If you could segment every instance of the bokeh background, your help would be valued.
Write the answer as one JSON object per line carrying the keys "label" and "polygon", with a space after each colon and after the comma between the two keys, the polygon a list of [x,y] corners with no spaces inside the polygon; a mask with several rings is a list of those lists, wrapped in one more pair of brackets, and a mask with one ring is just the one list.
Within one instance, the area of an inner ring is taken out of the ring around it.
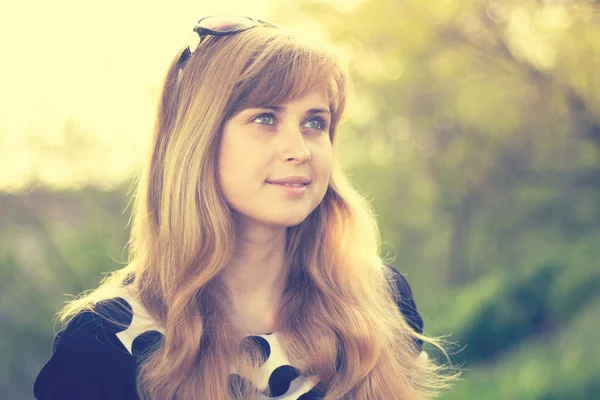
{"label": "bokeh background", "polygon": [[33,1],[6,4],[0,14],[0,39],[3,57],[0,69],[0,392],[5,399],[32,399],[31,383],[48,358],[55,329],[51,319],[70,296],[95,287],[103,275],[125,263],[132,182],[147,151],[161,82],[172,57],[187,40],[198,17],[222,12],[248,15],[280,23],[314,39],[330,41],[348,59],[354,83],[351,103],[340,136],[340,155],[353,180],[377,210],[383,241],[382,256],[395,258],[394,265],[409,278],[429,335],[447,335],[455,344],[453,362],[464,366],[463,380],[442,399],[532,399],[555,400],[600,399],[600,1],[585,0],[471,0],[221,1],[217,4],[181,0],[166,2],[108,0],[94,3],[71,0]]}

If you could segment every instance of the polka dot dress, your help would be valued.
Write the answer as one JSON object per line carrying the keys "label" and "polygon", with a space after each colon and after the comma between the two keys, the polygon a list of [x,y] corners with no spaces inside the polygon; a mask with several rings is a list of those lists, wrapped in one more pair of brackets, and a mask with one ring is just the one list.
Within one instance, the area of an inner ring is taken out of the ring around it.
{"label": "polka dot dress", "polygon": [[[140,356],[152,351],[164,337],[165,331],[125,285],[116,297],[95,303],[95,309],[100,316],[90,311],[79,313],[54,338],[51,357],[38,374],[33,387],[34,397],[39,400],[68,400],[72,399],[101,400],[138,400],[136,381],[136,372]],[[278,332],[247,336],[241,345],[242,352],[250,344],[256,344],[260,352],[260,362],[249,378],[243,378],[234,367],[230,368],[228,379],[230,385],[252,385],[257,391],[258,399],[296,399],[300,400],[323,399],[324,393],[317,392],[317,377],[304,375],[290,363],[278,339]],[[392,267],[388,266],[393,274],[398,291],[396,299],[400,310],[411,327],[421,334],[423,324],[412,297],[412,292],[405,278]],[[101,315],[109,316],[114,322],[107,322]],[[422,351],[421,357],[425,363],[428,355]],[[420,350],[422,342],[417,340],[415,344]]]}
{"label": "polka dot dress", "polygon": [[[249,342],[254,342],[260,348],[261,364],[255,369],[251,384],[259,391],[258,399],[307,400],[320,398],[313,389],[318,381],[316,376],[310,377],[303,376],[298,369],[291,365],[283,349],[278,340],[278,334],[275,332],[270,334],[246,336],[240,347],[245,348]],[[118,318],[118,322],[128,325],[128,328],[114,326],[116,336],[131,355],[137,358],[144,352],[149,351],[162,339],[165,331],[153,318],[139,300],[132,296],[129,291],[124,290],[120,297],[97,303],[96,307],[100,313],[105,310],[118,308],[123,316]],[[239,375],[237,369],[232,366],[228,379],[232,386],[238,380],[242,384],[250,384],[245,379]],[[270,392],[270,397],[264,394]]]}

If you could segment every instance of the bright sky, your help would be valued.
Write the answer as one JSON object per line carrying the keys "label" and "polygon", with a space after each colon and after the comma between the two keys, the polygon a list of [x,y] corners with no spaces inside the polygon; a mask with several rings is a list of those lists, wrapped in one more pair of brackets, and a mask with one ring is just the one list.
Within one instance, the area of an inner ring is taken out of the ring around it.
{"label": "bright sky", "polygon": [[[221,0],[212,2],[183,0],[160,1],[136,0],[107,0],[100,2],[83,2],[79,0],[31,1],[14,2],[4,7],[0,17],[0,43],[3,54],[0,77],[0,190],[16,191],[34,177],[52,186],[82,185],[89,181],[109,186],[133,174],[144,156],[152,128],[159,88],[169,63],[180,47],[187,43],[195,23],[201,16],[216,14],[239,14],[269,20],[268,0]],[[68,140],[74,147],[63,145],[69,128],[77,134]]]}
{"label": "bright sky", "polygon": [[[308,15],[304,18],[286,9],[296,4],[275,0],[225,0],[211,1],[172,0],[168,2],[155,0],[107,0],[100,2],[86,2],[79,0],[15,0],[0,13],[0,47],[2,54],[0,75],[0,191],[16,191],[36,179],[47,185],[62,187],[91,183],[110,187],[136,173],[145,154],[153,126],[159,89],[168,65],[179,49],[189,40],[194,24],[200,17],[213,14],[236,14],[271,20],[272,7],[277,6],[278,15],[287,15],[286,24],[303,35],[321,38],[324,32]],[[508,39],[516,51],[541,68],[551,68],[556,56],[551,33],[561,32],[571,24],[563,7],[546,7],[537,12],[534,19],[524,9],[517,8],[510,14]],[[350,12],[362,0],[319,0]],[[540,35],[533,27],[533,22],[542,23],[545,30]]]}

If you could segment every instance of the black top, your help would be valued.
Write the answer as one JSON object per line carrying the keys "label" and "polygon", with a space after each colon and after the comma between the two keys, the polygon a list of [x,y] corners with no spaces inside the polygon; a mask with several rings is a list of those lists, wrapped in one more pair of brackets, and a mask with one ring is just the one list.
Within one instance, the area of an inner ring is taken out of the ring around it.
{"label": "black top", "polygon": [[[125,290],[121,296],[99,302],[94,306],[96,311],[126,324],[127,329],[110,322],[90,311],[84,311],[76,315],[54,338],[51,357],[37,376],[33,389],[35,398],[39,400],[54,400],[87,399],[134,400],[139,399],[136,388],[136,361],[141,354],[162,338],[164,331],[138,301]],[[249,336],[245,339],[258,343],[263,351],[264,363],[259,367],[265,371],[263,379],[253,383],[261,393],[268,387],[272,397],[263,396],[265,400],[276,396],[280,399],[299,400],[322,399],[314,388],[317,382],[316,377],[306,377],[291,365],[277,339],[277,332],[269,334]],[[423,322],[414,302],[411,289],[404,276],[389,266],[393,272],[394,280],[399,296],[396,297],[399,308],[409,325],[417,332],[422,333]],[[233,372],[228,379],[244,379]],[[121,312],[119,318],[115,318],[115,305]],[[420,351],[423,341],[417,340],[415,344]]]}

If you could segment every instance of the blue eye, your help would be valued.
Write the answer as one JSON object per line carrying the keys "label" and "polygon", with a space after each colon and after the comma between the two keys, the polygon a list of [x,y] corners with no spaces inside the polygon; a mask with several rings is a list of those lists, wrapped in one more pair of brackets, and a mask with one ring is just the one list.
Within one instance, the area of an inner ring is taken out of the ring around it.
{"label": "blue eye", "polygon": [[274,114],[270,114],[266,113],[268,114],[262,114],[258,116],[253,119],[253,122],[256,122],[260,124],[269,125],[274,125],[275,121],[274,120]]}
{"label": "blue eye", "polygon": [[307,127],[311,129],[320,130],[326,130],[327,128],[326,122],[323,118],[319,117],[313,117],[306,122],[305,127]]}

